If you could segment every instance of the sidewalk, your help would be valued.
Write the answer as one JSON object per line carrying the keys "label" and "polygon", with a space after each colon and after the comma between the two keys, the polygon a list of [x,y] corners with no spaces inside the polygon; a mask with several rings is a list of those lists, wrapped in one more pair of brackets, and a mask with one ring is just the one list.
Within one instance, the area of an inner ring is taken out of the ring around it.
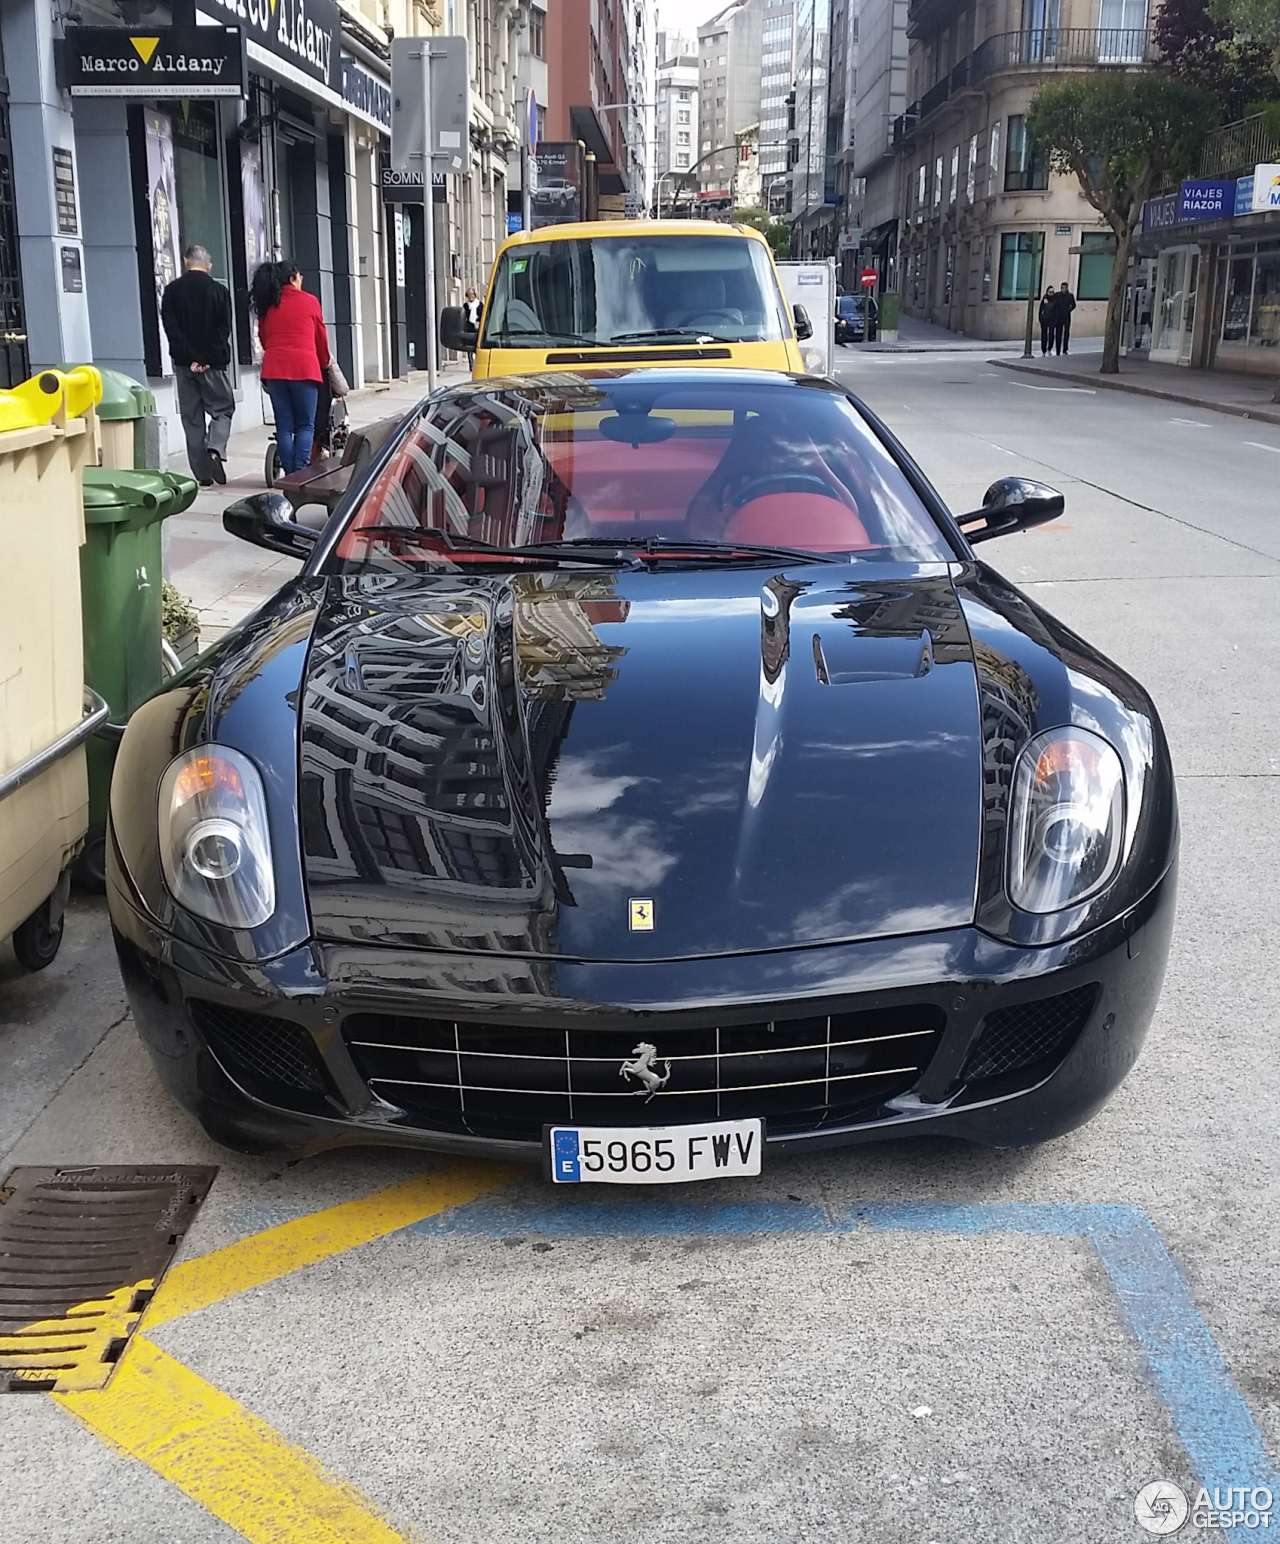
{"label": "sidewalk", "polygon": [[[869,353],[980,352],[1021,352],[1024,345],[1022,339],[995,340],[965,337],[933,323],[903,314],[900,318],[897,342],[876,342],[852,345],[856,351]],[[1101,349],[1101,339],[1083,338],[1078,341],[1083,349]]]}
{"label": "sidewalk", "polygon": [[[207,647],[299,570],[298,560],[259,549],[224,532],[221,514],[227,503],[265,490],[264,465],[270,430],[260,426],[231,437],[226,458],[227,484],[201,490],[191,509],[165,522],[165,575],[193,604],[200,616],[200,647]],[[404,414],[426,393],[426,372],[416,372],[408,377],[355,390],[348,399],[351,426],[358,427],[385,417]],[[467,378],[464,365],[450,365],[441,369],[440,380],[447,383]],[[184,452],[170,457],[169,470],[190,472]]]}
{"label": "sidewalk", "polygon": [[1081,356],[1017,358],[992,358],[989,362],[998,367],[1056,379],[1064,385],[1125,391],[1208,410],[1280,425],[1280,403],[1271,402],[1276,378],[1207,370],[1197,370],[1122,356],[1119,376],[1103,376],[1098,373],[1099,356],[1096,352]]}

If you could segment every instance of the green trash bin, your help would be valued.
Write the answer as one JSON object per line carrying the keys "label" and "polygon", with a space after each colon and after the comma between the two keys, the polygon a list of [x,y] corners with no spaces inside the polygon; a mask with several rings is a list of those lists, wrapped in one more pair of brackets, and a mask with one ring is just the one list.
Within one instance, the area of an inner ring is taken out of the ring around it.
{"label": "green trash bin", "polygon": [[[195,479],[181,474],[148,470],[88,468],[82,473],[86,539],[80,553],[85,681],[109,703],[111,724],[123,725],[134,710],[163,684],[161,522],[191,506],[199,491]],[[88,741],[89,830],[77,877],[92,888],[102,886],[104,839],[110,780],[115,758],[115,742],[96,737]]]}
{"label": "green trash bin", "polygon": [[[120,371],[98,367],[103,385],[102,401],[97,406],[104,467],[114,469],[159,468],[159,422],[155,397],[147,387]],[[63,364],[56,368],[65,371],[73,369],[75,365]]]}

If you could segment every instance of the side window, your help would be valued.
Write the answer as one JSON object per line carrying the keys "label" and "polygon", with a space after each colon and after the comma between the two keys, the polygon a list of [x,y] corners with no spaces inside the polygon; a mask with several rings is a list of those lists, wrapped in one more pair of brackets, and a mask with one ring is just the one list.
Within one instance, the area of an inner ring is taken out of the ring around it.
{"label": "side window", "polygon": [[1035,146],[1028,133],[1024,115],[1009,116],[1004,185],[1005,192],[1043,190],[1047,188],[1048,176],[1047,157],[1043,150]]}
{"label": "side window", "polygon": [[1109,296],[1116,249],[1116,239],[1111,233],[1087,232],[1081,238],[1081,251],[1076,295],[1079,300],[1106,300]]}

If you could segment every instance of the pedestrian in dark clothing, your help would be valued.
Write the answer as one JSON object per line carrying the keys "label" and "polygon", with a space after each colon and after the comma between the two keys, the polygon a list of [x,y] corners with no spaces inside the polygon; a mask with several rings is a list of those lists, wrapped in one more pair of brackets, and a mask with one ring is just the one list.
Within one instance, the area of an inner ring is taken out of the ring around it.
{"label": "pedestrian in dark clothing", "polygon": [[1046,292],[1039,305],[1038,318],[1041,331],[1041,356],[1047,356],[1053,343],[1054,331],[1054,317],[1056,293],[1051,286]]}
{"label": "pedestrian in dark clothing", "polygon": [[192,244],[184,254],[184,273],[165,288],[161,304],[161,316],[174,366],[177,398],[192,473],[203,486],[226,482],[225,457],[235,406],[234,395],[229,374],[232,309],[228,290],[211,276],[212,257],[205,247]]}
{"label": "pedestrian in dark clothing", "polygon": [[286,475],[309,465],[314,434],[319,390],[330,363],[330,350],[319,300],[303,290],[301,271],[291,262],[261,264],[254,274],[251,287],[251,302],[258,319],[258,335],[264,351],[259,377],[271,400],[275,417],[276,439],[283,471]]}
{"label": "pedestrian in dark clothing", "polygon": [[1071,314],[1076,307],[1076,301],[1067,284],[1064,280],[1053,300],[1054,314],[1054,343],[1055,353],[1064,355],[1069,353],[1069,345],[1071,325]]}

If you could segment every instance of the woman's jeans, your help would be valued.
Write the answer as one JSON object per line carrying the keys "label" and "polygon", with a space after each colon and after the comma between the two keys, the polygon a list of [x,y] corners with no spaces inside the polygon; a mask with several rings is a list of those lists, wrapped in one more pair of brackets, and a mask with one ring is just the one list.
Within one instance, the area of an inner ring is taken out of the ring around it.
{"label": "woman's jeans", "polygon": [[277,445],[284,475],[303,468],[309,464],[313,441],[319,383],[314,381],[272,379],[261,382],[271,401],[274,413]]}

